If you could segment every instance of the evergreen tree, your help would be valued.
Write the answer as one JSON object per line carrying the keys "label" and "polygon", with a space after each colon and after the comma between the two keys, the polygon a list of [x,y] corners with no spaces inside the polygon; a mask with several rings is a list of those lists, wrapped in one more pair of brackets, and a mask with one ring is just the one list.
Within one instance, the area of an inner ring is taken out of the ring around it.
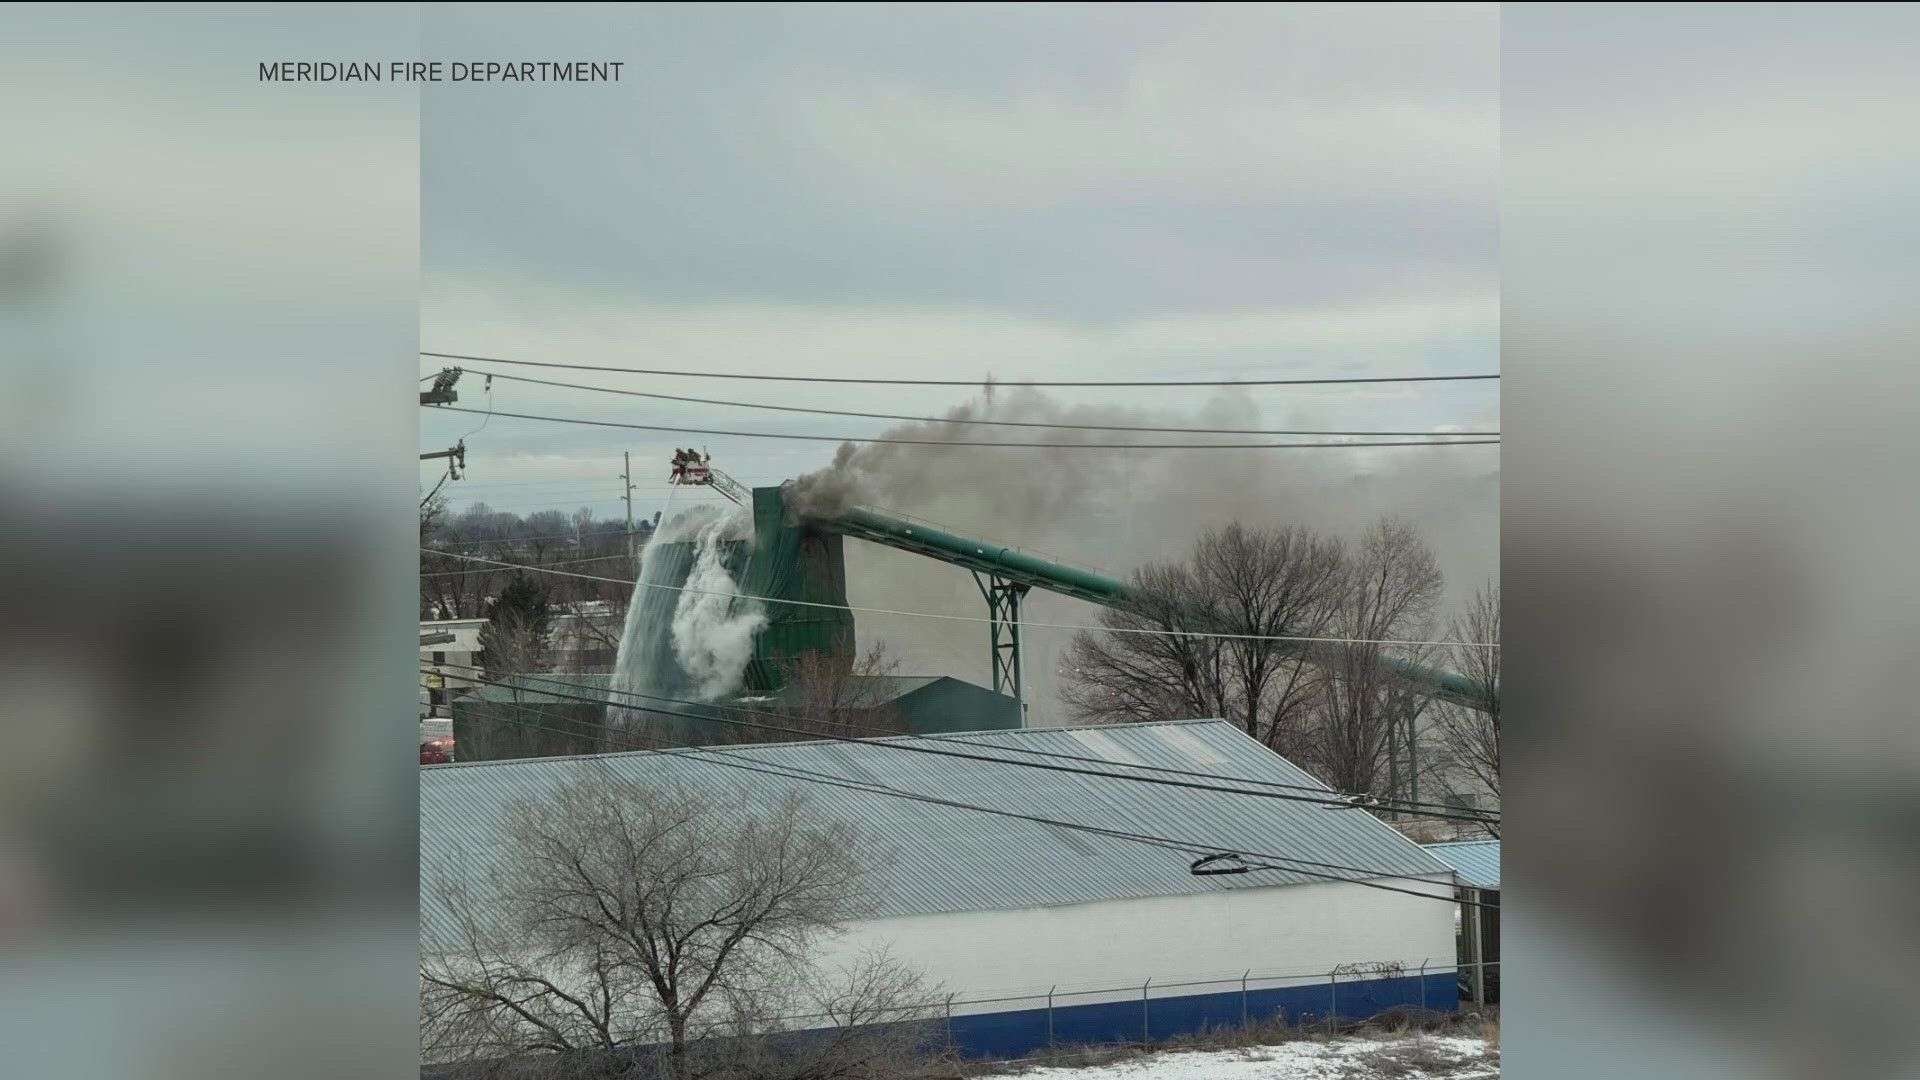
{"label": "evergreen tree", "polygon": [[497,679],[511,675],[549,671],[548,659],[551,612],[547,588],[526,575],[517,574],[502,590],[489,611],[487,624],[479,635],[480,652],[478,661],[490,677]]}

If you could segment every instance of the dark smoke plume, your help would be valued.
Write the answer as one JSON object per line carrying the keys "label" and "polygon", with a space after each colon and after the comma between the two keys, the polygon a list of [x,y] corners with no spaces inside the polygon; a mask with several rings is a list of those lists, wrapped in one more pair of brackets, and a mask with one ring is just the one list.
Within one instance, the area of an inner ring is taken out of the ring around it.
{"label": "dark smoke plume", "polygon": [[[863,504],[922,518],[954,530],[1122,576],[1146,562],[1182,557],[1204,530],[1238,520],[1250,525],[1301,525],[1350,538],[1386,514],[1417,524],[1446,573],[1449,600],[1459,600],[1498,573],[1499,447],[1260,450],[1165,450],[1130,448],[1141,443],[1331,442],[1317,437],[1181,434],[971,425],[961,420],[1241,429],[1339,427],[1305,409],[1261,410],[1244,391],[1221,392],[1193,411],[1064,404],[1035,388],[1000,386],[947,412],[943,421],[897,425],[885,437],[947,442],[1082,444],[1083,448],[1040,449],[1006,446],[843,444],[830,466],[789,483],[788,504],[800,517],[829,515],[849,504]],[[969,576],[905,553],[850,543],[849,589],[854,605],[983,615],[984,608]],[[862,614],[862,638],[884,637],[905,668],[985,681],[987,672],[984,626]],[[1052,691],[1057,656],[1070,634],[1036,629],[1027,633],[1029,698],[1036,723],[1058,714]],[[1089,623],[1098,612],[1081,602],[1034,593],[1026,615],[1032,621]],[[1497,427],[1497,399],[1489,393],[1470,416],[1450,405],[1447,418],[1459,427]],[[1124,449],[1084,448],[1088,444],[1130,444]]]}

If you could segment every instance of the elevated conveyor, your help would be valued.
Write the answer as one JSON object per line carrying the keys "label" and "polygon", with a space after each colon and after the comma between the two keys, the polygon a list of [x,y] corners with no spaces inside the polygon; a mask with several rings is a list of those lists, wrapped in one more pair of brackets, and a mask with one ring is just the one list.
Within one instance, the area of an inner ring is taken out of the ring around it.
{"label": "elevated conveyor", "polygon": [[[994,660],[994,689],[1021,697],[1019,630],[1021,600],[1034,587],[1109,607],[1124,608],[1133,590],[1126,582],[1021,550],[999,545],[868,507],[848,507],[832,515],[806,519],[805,525],[827,532],[850,536],[943,561],[972,571],[989,605]],[[1428,691],[1437,698],[1483,711],[1496,707],[1498,690],[1476,679],[1381,652],[1376,661],[1396,679]],[[1326,643],[1300,649],[1316,662],[1339,663],[1362,647]],[[1207,632],[1207,627],[1192,627],[1195,632]]]}

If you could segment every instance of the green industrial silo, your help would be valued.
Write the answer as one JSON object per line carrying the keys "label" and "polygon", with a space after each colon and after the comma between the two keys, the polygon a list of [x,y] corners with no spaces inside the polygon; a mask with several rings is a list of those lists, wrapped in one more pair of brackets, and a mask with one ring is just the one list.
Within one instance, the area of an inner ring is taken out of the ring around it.
{"label": "green industrial silo", "polygon": [[847,604],[844,542],[841,536],[804,528],[790,516],[780,487],[760,487],[751,491],[755,539],[741,592],[777,601],[766,604],[768,624],[759,637],[744,680],[750,694],[768,694],[778,689],[788,663],[807,655],[841,658],[850,664],[855,642],[855,623]]}

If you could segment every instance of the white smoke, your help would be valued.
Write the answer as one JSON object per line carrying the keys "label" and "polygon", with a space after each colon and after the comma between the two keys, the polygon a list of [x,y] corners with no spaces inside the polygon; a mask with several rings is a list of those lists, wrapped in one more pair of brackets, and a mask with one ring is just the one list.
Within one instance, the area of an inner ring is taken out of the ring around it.
{"label": "white smoke", "polygon": [[768,622],[763,603],[739,598],[738,585],[723,563],[723,541],[737,524],[729,515],[706,524],[696,537],[696,558],[672,615],[670,635],[676,661],[693,682],[694,693],[702,701],[713,701],[738,691],[753,651],[755,637]]}

